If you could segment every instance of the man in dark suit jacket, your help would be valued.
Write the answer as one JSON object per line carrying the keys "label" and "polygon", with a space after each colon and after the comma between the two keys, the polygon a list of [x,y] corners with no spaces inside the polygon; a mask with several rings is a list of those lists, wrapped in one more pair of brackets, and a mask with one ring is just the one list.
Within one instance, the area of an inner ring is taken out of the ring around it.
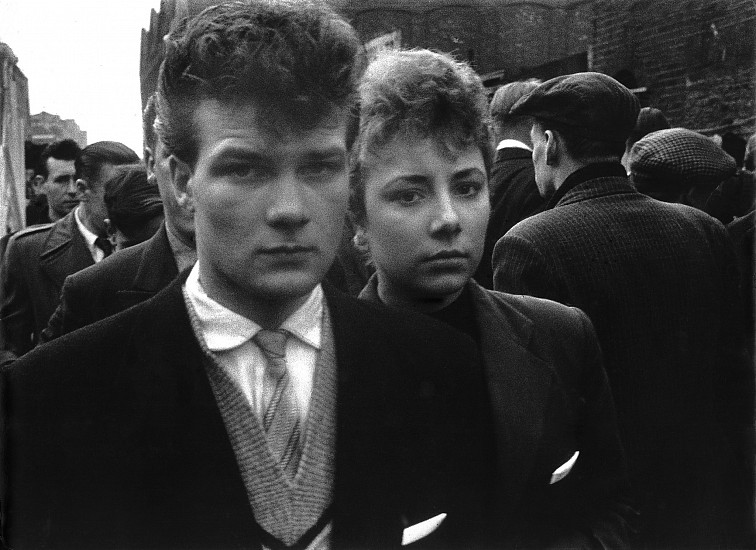
{"label": "man in dark suit jacket", "polygon": [[168,285],[178,274],[177,264],[167,236],[166,226],[162,225],[156,234],[147,241],[120,251],[101,262],[67,277],[63,285],[58,306],[50,318],[47,327],[41,332],[41,342],[47,342],[62,335],[120,312],[153,296]]}
{"label": "man in dark suit jacket", "polygon": [[97,264],[67,277],[63,285],[58,306],[41,335],[41,342],[47,342],[62,335],[105,318],[152,297],[166,286],[182,271],[192,266],[196,260],[195,240],[193,215],[178,204],[173,191],[168,164],[169,152],[157,137],[154,125],[156,116],[155,97],[151,96],[143,114],[144,144],[144,156],[149,180],[157,186],[163,201],[164,223],[155,235],[143,243],[127,248]]}
{"label": "man in dark suit jacket", "polygon": [[658,202],[633,190],[619,161],[638,112],[637,100],[628,89],[609,77],[596,73],[579,73],[549,80],[513,107],[512,112],[535,117],[532,132],[536,181],[541,191],[553,191],[547,210],[518,224],[497,243],[494,253],[494,278],[496,289],[548,298],[582,308],[593,321],[602,349],[628,459],[631,482],[640,496],[645,529],[639,545],[656,548],[713,547],[744,548],[753,546],[752,497],[752,454],[748,454],[753,429],[752,404],[753,372],[732,350],[742,349],[732,342],[737,271],[724,227],[706,214],[689,207]]}
{"label": "man in dark suit jacket", "polygon": [[195,215],[197,260],[193,268],[150,300],[35,349],[0,374],[4,410],[2,471],[7,474],[3,514],[5,543],[16,548],[398,548],[404,544],[433,548],[481,546],[490,525],[485,513],[493,454],[486,392],[473,342],[435,323],[359,302],[320,284],[337,252],[348,199],[348,158],[358,121],[355,104],[364,51],[355,30],[324,4],[259,1],[213,5],[169,35],[158,87],[158,131],[170,151],[170,174],[179,204]]}
{"label": "man in dark suit jacket", "polygon": [[493,97],[489,108],[492,121],[492,128],[497,147],[489,183],[491,199],[491,214],[488,225],[482,258],[474,277],[479,284],[489,289],[493,288],[493,274],[491,262],[494,247],[499,238],[518,222],[542,210],[546,199],[540,195],[535,182],[532,159],[532,150],[529,133],[532,122],[531,117],[510,116],[509,110],[519,99],[537,87],[541,82],[533,79],[513,82],[498,88]]}
{"label": "man in dark suit jacket", "polygon": [[41,334],[58,303],[63,282],[67,276],[93,264],[110,253],[104,221],[106,214],[103,199],[103,185],[115,165],[139,161],[137,154],[124,145],[116,142],[97,142],[83,149],[75,161],[76,175],[82,201],[79,206],[55,223],[28,228],[15,234],[8,244],[0,289],[0,334],[4,350],[16,356],[23,355],[38,343]]}

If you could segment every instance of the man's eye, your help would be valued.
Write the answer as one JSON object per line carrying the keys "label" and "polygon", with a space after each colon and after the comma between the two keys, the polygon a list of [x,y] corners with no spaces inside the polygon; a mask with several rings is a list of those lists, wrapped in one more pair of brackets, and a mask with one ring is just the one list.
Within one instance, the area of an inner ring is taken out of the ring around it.
{"label": "man's eye", "polygon": [[224,171],[227,175],[241,179],[248,179],[252,178],[257,179],[263,178],[267,173],[266,168],[252,164],[240,163],[227,166]]}
{"label": "man's eye", "polygon": [[340,161],[321,161],[306,165],[302,171],[304,175],[311,177],[320,177],[334,174],[342,170],[344,166],[344,163]]}

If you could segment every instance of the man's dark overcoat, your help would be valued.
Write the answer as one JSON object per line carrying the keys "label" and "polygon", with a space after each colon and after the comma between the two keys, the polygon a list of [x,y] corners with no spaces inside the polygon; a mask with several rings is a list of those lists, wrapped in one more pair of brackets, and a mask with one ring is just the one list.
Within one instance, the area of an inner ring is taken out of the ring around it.
{"label": "man's dark overcoat", "polygon": [[750,544],[752,529],[750,510],[752,456],[747,451],[752,429],[752,369],[742,361],[734,320],[737,268],[724,226],[706,214],[686,206],[663,203],[640,194],[629,185],[620,165],[591,165],[572,174],[551,198],[549,209],[516,225],[496,245],[493,262],[496,290],[544,297],[581,308],[591,317],[601,344],[630,468],[630,478],[643,503],[647,542],[660,547],[711,547]]}
{"label": "man's dark overcoat", "polygon": [[[153,298],[123,312],[36,348],[2,372],[3,471],[7,474],[4,535],[13,548],[260,548],[261,542],[276,548],[255,522],[237,462],[203,364],[203,354],[190,325],[179,278]],[[491,423],[480,363],[473,341],[438,323],[362,302],[326,288],[337,359],[337,437],[333,515],[333,548],[400,548],[403,528],[442,513],[448,515],[437,531],[417,542],[419,548],[469,547],[484,534],[487,485],[491,478]]]}
{"label": "man's dark overcoat", "polygon": [[41,335],[41,342],[47,342],[57,337],[115,314],[151,297],[164,288],[179,274],[164,223],[153,237],[132,247],[126,248],[96,264],[67,277],[64,282],[58,306]]}
{"label": "man's dark overcoat", "polygon": [[491,197],[491,213],[488,223],[483,256],[474,277],[484,288],[493,289],[493,275],[491,260],[495,244],[510,228],[523,219],[541,211],[547,201],[540,196],[535,182],[531,151],[515,147],[507,147],[497,150],[489,182]]}
{"label": "man's dark overcoat", "polygon": [[52,224],[36,226],[18,232],[11,238],[6,251],[0,287],[0,332],[3,349],[17,356],[23,355],[39,342],[40,335],[58,304],[63,283],[67,276],[94,264],[94,260],[83,236],[79,230],[73,212]]}

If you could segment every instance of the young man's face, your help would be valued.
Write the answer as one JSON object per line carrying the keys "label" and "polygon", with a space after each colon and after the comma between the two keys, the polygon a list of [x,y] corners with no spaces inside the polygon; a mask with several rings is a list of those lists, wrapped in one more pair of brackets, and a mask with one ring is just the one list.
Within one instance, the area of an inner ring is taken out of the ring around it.
{"label": "young man's face", "polygon": [[57,219],[62,218],[78,205],[78,192],[76,184],[74,161],[58,159],[51,157],[47,159],[48,176],[42,187],[44,192],[47,196],[49,208],[52,210]]}
{"label": "young man's face", "polygon": [[200,281],[209,295],[231,309],[254,319],[256,307],[296,308],[322,279],[334,259],[339,242],[348,200],[348,182],[346,138],[347,118],[344,114],[335,115],[312,129],[289,129],[279,126],[274,130],[261,122],[259,107],[255,103],[229,104],[205,99],[195,110],[195,126],[198,130],[198,157],[186,183],[186,195],[182,203],[194,209],[197,249],[200,266]]}

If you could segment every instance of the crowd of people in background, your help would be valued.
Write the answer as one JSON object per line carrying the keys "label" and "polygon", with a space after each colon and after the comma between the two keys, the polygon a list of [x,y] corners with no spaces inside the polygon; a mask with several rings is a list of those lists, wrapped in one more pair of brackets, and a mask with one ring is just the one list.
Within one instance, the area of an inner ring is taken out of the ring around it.
{"label": "crowd of people in background", "polygon": [[754,548],[754,477],[754,254],[756,137],[710,136],[674,126],[660,109],[642,106],[632,92],[610,76],[589,72],[511,82],[489,96],[474,69],[450,55],[421,49],[380,51],[369,61],[352,26],[323,3],[251,0],[213,5],[168,34],[158,87],[143,111],[143,157],[119,142],[101,141],[82,148],[68,139],[46,145],[30,173],[26,229],[0,237],[0,542],[10,548],[586,548]]}

